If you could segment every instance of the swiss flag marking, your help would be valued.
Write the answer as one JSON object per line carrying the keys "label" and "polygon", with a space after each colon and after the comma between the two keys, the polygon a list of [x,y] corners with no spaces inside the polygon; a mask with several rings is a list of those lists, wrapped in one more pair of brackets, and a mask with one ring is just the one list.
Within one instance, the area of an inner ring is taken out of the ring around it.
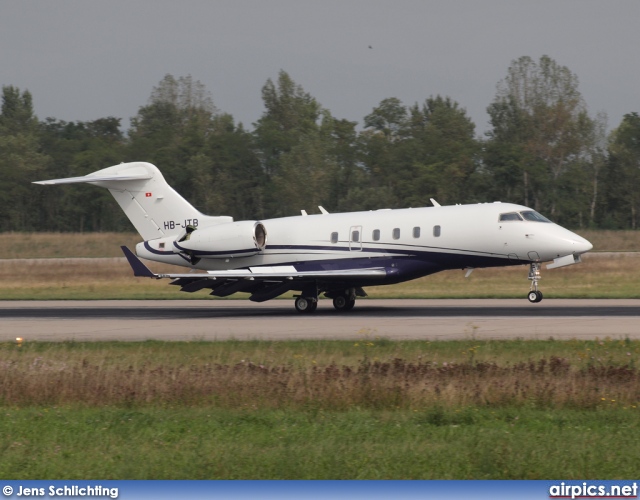
{"label": "swiss flag marking", "polygon": [[146,192],[145,195],[147,197],[152,197],[152,193],[150,192]]}

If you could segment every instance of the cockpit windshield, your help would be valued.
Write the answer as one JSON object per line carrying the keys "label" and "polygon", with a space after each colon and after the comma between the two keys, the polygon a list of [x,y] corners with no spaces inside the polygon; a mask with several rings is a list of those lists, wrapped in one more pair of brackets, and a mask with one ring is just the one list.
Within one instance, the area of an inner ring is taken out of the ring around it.
{"label": "cockpit windshield", "polygon": [[524,218],[525,220],[529,221],[540,222],[551,223],[551,221],[537,212],[532,210],[530,211],[525,211],[521,212],[521,214]]}
{"label": "cockpit windshield", "polygon": [[520,221],[524,221],[541,222],[550,223],[551,221],[537,212],[532,210],[527,211],[517,212],[512,212],[500,214],[499,219],[500,222]]}
{"label": "cockpit windshield", "polygon": [[501,214],[499,220],[500,222],[509,221],[521,221],[524,219],[516,212],[510,212],[512,213],[507,213]]}

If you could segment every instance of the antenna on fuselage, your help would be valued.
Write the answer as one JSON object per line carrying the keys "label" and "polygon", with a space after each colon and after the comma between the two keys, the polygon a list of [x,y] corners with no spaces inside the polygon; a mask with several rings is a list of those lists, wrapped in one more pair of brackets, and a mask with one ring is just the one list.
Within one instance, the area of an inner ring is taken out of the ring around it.
{"label": "antenna on fuselage", "polygon": [[434,200],[436,199],[430,198],[430,200],[434,207],[440,207],[441,205],[436,201]]}

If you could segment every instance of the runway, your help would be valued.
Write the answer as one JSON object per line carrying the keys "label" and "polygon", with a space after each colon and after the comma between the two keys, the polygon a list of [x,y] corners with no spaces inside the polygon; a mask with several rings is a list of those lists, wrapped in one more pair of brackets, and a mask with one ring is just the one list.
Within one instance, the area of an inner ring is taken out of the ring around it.
{"label": "runway", "polygon": [[0,341],[15,341],[16,336],[28,341],[95,341],[118,340],[130,341],[151,340],[239,340],[356,339],[383,337],[392,340],[420,339],[426,340],[481,339],[592,339],[606,337],[640,339],[640,300],[601,300],[593,299],[577,300],[545,299],[541,304],[530,304],[524,299],[416,300],[375,300],[361,299],[352,312],[341,313],[334,310],[329,300],[322,300],[315,314],[305,315],[295,312],[292,300],[278,300],[257,304],[244,300],[126,301],[0,301]]}

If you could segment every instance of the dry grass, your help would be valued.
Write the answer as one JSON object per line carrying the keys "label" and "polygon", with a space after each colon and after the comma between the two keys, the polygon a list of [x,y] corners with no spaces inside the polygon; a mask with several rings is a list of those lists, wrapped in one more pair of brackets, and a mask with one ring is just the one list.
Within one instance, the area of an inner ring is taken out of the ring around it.
{"label": "dry grass", "polygon": [[593,245],[596,252],[633,252],[640,251],[640,231],[636,230],[621,230],[617,231],[611,230],[575,230],[575,232],[590,241]]}
{"label": "dry grass", "polygon": [[[547,298],[640,298],[640,254],[630,253],[606,254],[591,253],[584,255],[582,264],[551,270],[542,269],[541,289]],[[501,268],[476,269],[469,278],[464,278],[465,271],[456,270],[443,272],[390,287],[373,287],[366,290],[371,297],[430,298],[442,297],[447,298],[478,297],[491,298],[524,297],[529,288],[527,265]]]}
{"label": "dry grass", "polygon": [[[180,292],[176,287],[168,286],[169,280],[156,281],[145,278],[134,278],[130,268],[123,257],[98,259],[36,259],[0,260],[0,299],[134,299],[157,298],[200,299],[208,297],[205,291],[191,294]],[[543,269],[541,288],[547,298],[607,298],[640,298],[640,254],[585,254],[583,264],[547,271]],[[394,286],[368,287],[367,292],[371,298],[401,298],[524,297],[529,287],[526,265],[508,268],[476,269],[469,278],[464,278],[464,271],[447,271]],[[149,262],[149,267],[156,272],[184,272],[184,268]],[[232,297],[246,297],[244,293]]]}
{"label": "dry grass", "polygon": [[[110,299],[133,298],[137,299],[154,298],[188,298],[185,293],[180,293],[176,287],[167,286],[168,279],[162,283],[146,278],[135,278],[124,256],[111,258],[30,259],[0,260],[0,299]],[[156,272],[184,272],[184,268],[154,263],[149,265]],[[203,298],[202,294],[196,298]]]}
{"label": "dry grass", "polygon": [[137,233],[25,233],[9,232],[0,234],[0,259],[27,259],[50,258],[85,258],[118,257],[123,256],[119,246],[124,245],[134,248],[142,239]]}
{"label": "dry grass", "polygon": [[245,360],[233,363],[145,363],[137,365],[112,361],[113,352],[105,351],[97,356],[74,353],[66,359],[44,353],[26,356],[6,356],[0,363],[0,390],[2,406],[13,406],[81,404],[91,406],[168,405],[213,406],[231,409],[254,408],[289,409],[321,408],[325,410],[347,410],[354,407],[377,409],[423,409],[435,406],[449,409],[463,407],[492,407],[569,408],[592,409],[610,406],[635,408],[640,400],[640,371],[629,363],[625,364],[573,361],[557,356],[514,363],[468,359],[479,346],[468,349],[467,360],[458,362],[412,361],[399,358],[376,360],[365,358],[354,364],[314,364],[299,367],[294,364],[260,364]]}

